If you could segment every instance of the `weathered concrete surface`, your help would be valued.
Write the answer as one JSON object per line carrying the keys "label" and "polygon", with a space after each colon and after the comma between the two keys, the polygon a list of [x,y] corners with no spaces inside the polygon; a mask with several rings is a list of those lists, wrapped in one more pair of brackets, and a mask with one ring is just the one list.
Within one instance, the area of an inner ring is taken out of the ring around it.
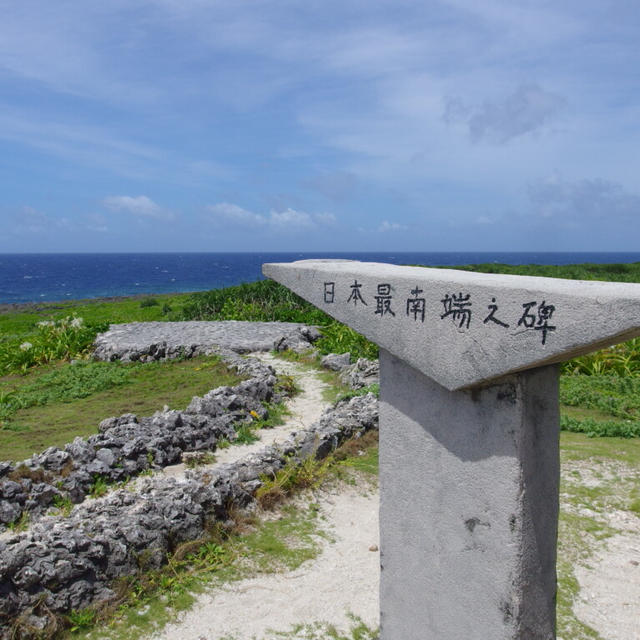
{"label": "weathered concrete surface", "polygon": [[238,353],[248,353],[254,351],[268,351],[283,345],[287,347],[300,350],[310,348],[313,342],[319,335],[317,329],[303,324],[282,322],[215,321],[189,321],[185,322],[140,322],[111,325],[108,331],[101,334],[96,338],[94,357],[101,360],[155,360],[183,356],[189,357],[207,353],[216,347],[229,349]]}
{"label": "weathered concrete surface", "polygon": [[286,286],[332,316],[348,325],[450,390],[467,388],[493,380],[503,375],[557,362],[640,335],[640,284],[592,282],[518,276],[483,274],[450,270],[345,261],[308,261],[263,265],[263,273]]}
{"label": "weathered concrete surface", "polygon": [[553,366],[513,375],[496,384],[471,391],[449,391],[382,349],[380,356],[382,386],[380,408],[381,640],[458,640],[463,639],[502,640],[552,640],[555,636],[556,551],[559,476],[557,367]]}

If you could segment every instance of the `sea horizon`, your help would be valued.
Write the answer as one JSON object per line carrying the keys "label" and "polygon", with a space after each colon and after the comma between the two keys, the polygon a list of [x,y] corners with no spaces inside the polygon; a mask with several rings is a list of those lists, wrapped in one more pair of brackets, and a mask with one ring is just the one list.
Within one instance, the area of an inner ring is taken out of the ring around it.
{"label": "sea horizon", "polygon": [[640,252],[536,252],[482,251],[466,252],[434,251],[428,252],[400,251],[325,251],[281,252],[140,252],[0,253],[0,304],[18,304],[139,295],[194,292],[230,286],[262,279],[261,265],[266,262],[288,262],[301,259],[320,258],[325,259],[336,258],[396,264],[418,264],[430,266],[453,266],[491,262],[517,265],[524,264],[629,263],[640,262]]}

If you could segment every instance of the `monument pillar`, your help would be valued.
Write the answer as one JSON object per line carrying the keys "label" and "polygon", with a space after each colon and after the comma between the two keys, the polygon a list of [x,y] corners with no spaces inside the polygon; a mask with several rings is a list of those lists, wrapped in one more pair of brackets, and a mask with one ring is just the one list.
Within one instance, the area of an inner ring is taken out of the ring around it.
{"label": "monument pillar", "polygon": [[588,282],[343,261],[308,261],[263,265],[263,272],[380,346],[381,640],[553,640],[555,636],[555,561],[559,492],[558,439],[559,435],[558,362],[640,335],[640,284]]}
{"label": "monument pillar", "polygon": [[474,390],[450,391],[381,348],[380,434],[381,640],[413,640],[502,639],[550,640],[555,637],[556,550],[559,470],[558,435],[558,373],[555,365],[515,374]]}

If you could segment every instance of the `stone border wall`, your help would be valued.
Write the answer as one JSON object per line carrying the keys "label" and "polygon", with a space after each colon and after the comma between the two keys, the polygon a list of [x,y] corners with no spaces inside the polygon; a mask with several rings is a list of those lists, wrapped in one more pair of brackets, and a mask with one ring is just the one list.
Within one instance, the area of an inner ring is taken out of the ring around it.
{"label": "stone border wall", "polygon": [[261,476],[271,475],[291,461],[299,462],[311,455],[322,459],[347,439],[377,427],[378,419],[377,399],[372,393],[340,402],[324,413],[320,420],[308,429],[292,433],[282,446],[265,448],[258,453],[228,465],[222,465],[213,471],[188,471],[184,480],[160,477],[148,478],[134,494],[124,489],[114,491],[104,498],[78,505],[68,517],[44,517],[27,531],[0,542],[0,639],[7,640],[12,637],[12,626],[19,617],[36,631],[55,623],[54,614],[82,608],[115,597],[110,587],[115,578],[137,573],[142,552],[148,568],[160,567],[179,543],[200,538],[211,521],[227,521],[230,506],[247,506],[253,501],[256,490],[262,485]]}
{"label": "stone border wall", "polygon": [[273,369],[257,360],[244,358],[232,351],[218,349],[217,353],[229,367],[250,378],[232,387],[224,386],[216,388],[202,397],[194,397],[185,411],[160,411],[149,417],[138,417],[132,414],[109,418],[99,424],[99,433],[84,439],[79,437],[61,449],[52,447],[20,463],[0,462],[0,531],[26,513],[33,520],[64,499],[69,499],[75,504],[82,502],[98,477],[112,483],[132,478],[149,469],[157,469],[181,462],[184,451],[214,451],[219,440],[224,438],[232,442],[236,437],[235,426],[267,416],[263,402],[279,402],[283,396],[275,391],[276,377]]}

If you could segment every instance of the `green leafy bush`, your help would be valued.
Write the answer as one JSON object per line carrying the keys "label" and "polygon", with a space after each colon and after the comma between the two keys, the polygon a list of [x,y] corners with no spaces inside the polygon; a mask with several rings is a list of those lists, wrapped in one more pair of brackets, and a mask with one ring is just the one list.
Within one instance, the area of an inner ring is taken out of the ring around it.
{"label": "green leafy bush", "polygon": [[628,376],[596,375],[567,375],[560,378],[560,401],[562,405],[573,407],[581,407],[614,417],[632,421],[640,419],[640,378]]}
{"label": "green leafy bush", "polygon": [[10,373],[24,373],[31,367],[63,359],[69,359],[85,355],[90,349],[97,334],[108,329],[108,323],[92,324],[85,324],[82,318],[74,316],[69,316],[59,320],[47,320],[38,322],[36,326],[37,332],[28,339],[2,343],[0,345],[0,375]]}
{"label": "green leafy bush", "polygon": [[640,421],[626,421],[604,420],[602,421],[589,418],[578,419],[570,416],[561,415],[560,426],[561,430],[584,433],[591,437],[621,437],[625,438],[640,437]]}
{"label": "green leafy bush", "polygon": [[573,374],[631,376],[640,376],[640,338],[636,338],[629,341],[573,359],[563,365],[563,372]]}
{"label": "green leafy bush", "polygon": [[316,346],[322,354],[335,353],[344,353],[349,352],[353,359],[361,358],[376,359],[378,356],[378,346],[367,339],[349,327],[337,321],[333,321],[321,328],[323,336],[316,342]]}

